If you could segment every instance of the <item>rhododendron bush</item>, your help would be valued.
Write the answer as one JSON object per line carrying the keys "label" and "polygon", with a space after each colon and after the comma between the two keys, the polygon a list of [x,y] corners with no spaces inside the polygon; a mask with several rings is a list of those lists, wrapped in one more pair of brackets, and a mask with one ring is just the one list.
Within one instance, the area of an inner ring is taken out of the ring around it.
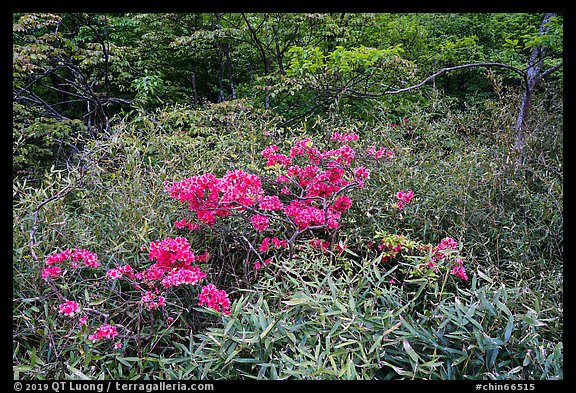
{"label": "rhododendron bush", "polygon": [[[150,263],[146,267],[115,262],[104,267],[96,254],[84,249],[67,249],[47,256],[40,276],[55,293],[59,303],[54,305],[61,317],[76,321],[71,325],[83,333],[84,341],[94,344],[107,341],[116,349],[125,348],[125,341],[135,340],[140,345],[146,321],[156,321],[166,330],[178,322],[185,324],[191,306],[204,307],[225,315],[230,314],[231,300],[228,293],[234,287],[218,288],[213,281],[213,274],[205,268],[212,255],[207,251],[193,249],[187,236],[208,231],[221,234],[222,243],[232,227],[236,240],[242,245],[244,264],[251,272],[251,277],[257,278],[260,270],[274,265],[275,278],[281,278],[283,264],[275,262],[297,263],[297,257],[312,250],[328,255],[331,260],[346,259],[346,243],[339,238],[345,214],[354,204],[354,191],[365,188],[370,177],[372,165],[381,165],[394,159],[394,153],[385,147],[353,148],[360,138],[357,134],[334,133],[330,139],[331,147],[324,147],[307,138],[294,142],[286,153],[276,145],[267,146],[261,153],[265,175],[250,173],[241,169],[230,170],[221,177],[206,173],[164,183],[164,189],[171,198],[183,203],[188,213],[173,223],[181,236],[155,240],[142,247]],[[418,274],[433,279],[441,270],[453,276],[461,280],[467,280],[466,270],[460,257],[458,241],[448,237],[435,246],[415,242],[400,234],[378,233],[378,246],[366,245],[368,252],[376,251],[383,269],[395,263],[411,261],[408,269],[403,267],[390,277],[389,284],[393,286]],[[113,320],[105,307],[109,306],[105,294],[96,295],[97,301],[89,293],[74,293],[74,280],[88,280],[87,275],[96,282],[94,288],[102,292],[113,292],[123,303],[126,313],[134,316]],[[385,205],[390,211],[408,209],[414,202],[414,192],[410,190],[395,190]],[[223,222],[230,223],[224,231]]]}

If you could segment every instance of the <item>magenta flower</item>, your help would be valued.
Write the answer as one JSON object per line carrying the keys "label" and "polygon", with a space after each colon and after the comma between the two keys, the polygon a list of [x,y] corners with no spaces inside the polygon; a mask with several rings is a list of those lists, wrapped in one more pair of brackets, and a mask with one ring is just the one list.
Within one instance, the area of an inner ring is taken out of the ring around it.
{"label": "magenta flower", "polygon": [[201,292],[198,296],[200,306],[206,305],[208,307],[225,314],[230,314],[230,304],[227,293],[223,290],[219,290],[214,284],[208,284],[202,288]]}
{"label": "magenta flower", "polygon": [[264,216],[260,215],[256,215],[252,216],[251,221],[253,227],[260,232],[264,231],[270,224],[268,218]]}
{"label": "magenta flower", "polygon": [[73,301],[68,300],[64,303],[59,305],[59,313],[61,313],[64,315],[72,317],[73,316],[80,310],[79,305],[79,304]]}
{"label": "magenta flower", "polygon": [[60,267],[56,266],[52,266],[54,267],[49,267],[43,270],[41,274],[42,279],[53,278],[60,276],[61,272],[61,271]]}
{"label": "magenta flower", "polygon": [[111,339],[118,335],[117,331],[116,326],[112,326],[108,324],[104,324],[98,328],[96,332],[88,337],[91,341],[95,342],[102,339]]}

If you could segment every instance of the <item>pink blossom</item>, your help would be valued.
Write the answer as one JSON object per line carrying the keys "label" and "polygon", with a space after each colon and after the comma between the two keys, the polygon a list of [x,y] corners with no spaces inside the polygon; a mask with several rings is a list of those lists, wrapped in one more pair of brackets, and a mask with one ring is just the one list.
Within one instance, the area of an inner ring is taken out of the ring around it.
{"label": "pink blossom", "polygon": [[94,253],[84,249],[77,249],[72,253],[71,257],[74,262],[79,262],[81,259],[86,267],[96,268],[100,266],[97,255]]}
{"label": "pink blossom", "polygon": [[329,241],[325,241],[315,238],[317,239],[311,239],[309,242],[310,245],[315,248],[320,250],[320,251],[324,253],[330,250],[330,243]]}
{"label": "pink blossom", "polygon": [[468,279],[468,277],[466,273],[465,267],[459,264],[453,268],[450,272],[451,274],[455,275],[461,279],[465,281],[469,280]]}
{"label": "pink blossom", "polygon": [[288,241],[286,240],[281,240],[276,237],[274,237],[273,239],[272,237],[272,242],[276,248],[287,247],[288,247]]}
{"label": "pink blossom", "polygon": [[185,220],[187,219],[181,219],[183,220],[175,221],[174,224],[178,229],[182,229],[186,228],[191,232],[199,228],[200,227],[198,224]]}
{"label": "pink blossom", "polygon": [[88,317],[86,316],[81,316],[83,317],[79,318],[79,326],[82,326],[87,324],[87,321]]}
{"label": "pink blossom", "polygon": [[104,324],[98,328],[96,332],[88,337],[90,340],[94,342],[105,338],[107,339],[111,339],[118,335],[117,331],[116,326],[112,326],[108,324]]}
{"label": "pink blossom", "polygon": [[49,255],[46,259],[45,264],[50,266],[56,263],[59,263],[71,257],[71,249],[67,249],[63,251],[62,252]]}
{"label": "pink blossom", "polygon": [[257,270],[258,270],[265,267],[266,266],[271,262],[273,258],[271,257],[266,259],[261,263],[259,262],[261,261],[256,261],[253,265],[254,269]]}
{"label": "pink blossom", "polygon": [[162,285],[166,288],[172,286],[179,286],[185,284],[190,284],[194,285],[207,276],[202,272],[198,266],[194,266],[188,269],[181,269],[173,271],[164,277],[162,281]]}
{"label": "pink blossom", "polygon": [[113,279],[118,279],[122,277],[122,272],[117,269],[109,269],[106,274],[107,277]]}
{"label": "pink blossom", "polygon": [[72,317],[73,316],[78,312],[79,312],[79,304],[73,301],[68,300],[64,303],[59,305],[59,313]]}
{"label": "pink blossom", "polygon": [[170,238],[170,237],[160,241],[155,241],[150,244],[150,250],[148,256],[151,261],[156,261],[156,266],[161,269],[166,270],[179,267],[184,268],[188,268],[195,259],[195,254],[190,250],[190,245],[187,239],[182,237]]}
{"label": "pink blossom", "polygon": [[142,293],[142,295],[141,300],[145,307],[149,309],[150,310],[158,309],[160,307],[164,307],[165,305],[165,300],[164,296],[155,294],[151,291],[147,291]]}
{"label": "pink blossom", "polygon": [[[387,151],[386,147],[380,147],[378,151],[375,150],[377,149],[373,146],[369,147],[366,151],[368,155],[373,156],[376,160],[380,159],[380,158],[385,155],[389,160],[393,154],[394,153]],[[387,153],[391,153],[392,155],[391,156]]]}
{"label": "pink blossom", "polygon": [[125,275],[130,278],[132,278],[134,277],[134,273],[132,267],[128,265],[121,265],[123,266],[115,265],[117,266],[117,270],[124,275]]}
{"label": "pink blossom", "polygon": [[270,224],[268,218],[264,216],[260,215],[255,215],[251,217],[251,221],[253,228],[261,232],[265,230]]}
{"label": "pink blossom", "polygon": [[354,168],[353,172],[356,179],[359,180],[359,179],[363,179],[365,180],[370,178],[370,171],[364,167],[363,166],[359,166],[359,167]]}
{"label": "pink blossom", "polygon": [[60,276],[61,272],[61,268],[57,266],[52,266],[54,267],[49,267],[43,270],[41,274],[42,279],[53,278]]}
{"label": "pink blossom", "polygon": [[399,191],[396,195],[397,199],[405,203],[409,203],[412,201],[413,197],[413,192],[414,191],[410,190],[407,192]]}
{"label": "pink blossom", "polygon": [[209,284],[204,286],[198,296],[199,300],[199,305],[201,306],[205,305],[217,311],[221,312],[225,314],[230,314],[230,304],[227,293],[223,290],[219,290],[214,284]]}
{"label": "pink blossom", "polygon": [[262,252],[266,252],[270,246],[271,240],[271,239],[267,237],[263,239],[261,244],[259,248],[259,251]]}
{"label": "pink blossom", "polygon": [[278,151],[278,147],[276,145],[272,145],[265,148],[261,153],[263,157],[267,158],[267,167],[273,166],[277,164],[284,166],[290,165],[292,161],[291,158],[283,154],[275,153]]}
{"label": "pink blossom", "polygon": [[263,210],[282,210],[284,207],[278,196],[274,195],[272,196],[265,196],[261,198],[259,204],[259,208]]}
{"label": "pink blossom", "polygon": [[442,239],[438,246],[437,246],[439,250],[450,249],[450,250],[454,250],[458,248],[458,242],[452,238],[448,237],[443,239]]}
{"label": "pink blossom", "polygon": [[331,207],[334,211],[341,213],[350,208],[352,204],[352,200],[347,196],[343,195],[340,195],[334,202]]}

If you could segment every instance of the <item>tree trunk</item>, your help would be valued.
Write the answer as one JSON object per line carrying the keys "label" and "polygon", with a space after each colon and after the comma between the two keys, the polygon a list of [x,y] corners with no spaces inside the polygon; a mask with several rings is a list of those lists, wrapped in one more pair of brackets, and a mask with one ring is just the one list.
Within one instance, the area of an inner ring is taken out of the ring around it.
{"label": "tree trunk", "polygon": [[232,99],[236,99],[236,93],[233,78],[232,67],[232,63],[230,57],[230,47],[228,44],[226,47],[226,59],[228,71],[228,76],[231,92],[231,97]]}
{"label": "tree trunk", "polygon": [[[517,161],[521,164],[524,160],[526,141],[526,137],[529,127],[528,121],[530,112],[533,93],[538,84],[542,78],[543,74],[543,65],[547,52],[545,47],[538,46],[533,48],[531,54],[526,72],[525,83],[525,88],[522,99],[515,126],[515,135],[514,148],[518,154]],[[539,31],[539,35],[543,35],[547,33],[549,29],[547,25],[550,20],[554,15],[553,13],[547,13],[544,17]]]}

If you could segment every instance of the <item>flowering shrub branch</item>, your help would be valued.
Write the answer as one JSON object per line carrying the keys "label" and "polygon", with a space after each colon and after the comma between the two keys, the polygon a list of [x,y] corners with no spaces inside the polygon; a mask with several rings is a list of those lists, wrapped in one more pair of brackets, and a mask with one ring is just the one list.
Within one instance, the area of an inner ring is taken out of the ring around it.
{"label": "flowering shrub branch", "polygon": [[[289,259],[295,255],[295,244],[306,232],[324,232],[331,240],[331,251],[337,242],[336,236],[342,216],[352,205],[352,199],[347,195],[355,189],[362,189],[371,172],[365,166],[356,165],[356,161],[391,160],[395,155],[384,147],[370,147],[363,152],[354,149],[347,143],[359,140],[359,135],[334,133],[331,140],[343,144],[335,149],[319,149],[309,137],[296,142],[287,154],[280,153],[277,145],[267,146],[261,153],[269,170],[277,174],[268,191],[263,188],[262,181],[258,176],[239,170],[229,171],[221,179],[212,174],[204,174],[173,182],[165,182],[165,190],[176,200],[186,203],[194,221],[182,220],[175,223],[180,228],[187,226],[195,228],[202,224],[211,227],[219,220],[233,216],[243,217],[242,222],[250,223],[238,231],[247,246],[249,256],[254,254],[258,261],[253,265],[257,268],[265,266],[269,260],[263,257],[257,246],[259,236],[269,232],[284,233],[284,245],[289,249]],[[251,241],[244,233],[253,232]]]}

